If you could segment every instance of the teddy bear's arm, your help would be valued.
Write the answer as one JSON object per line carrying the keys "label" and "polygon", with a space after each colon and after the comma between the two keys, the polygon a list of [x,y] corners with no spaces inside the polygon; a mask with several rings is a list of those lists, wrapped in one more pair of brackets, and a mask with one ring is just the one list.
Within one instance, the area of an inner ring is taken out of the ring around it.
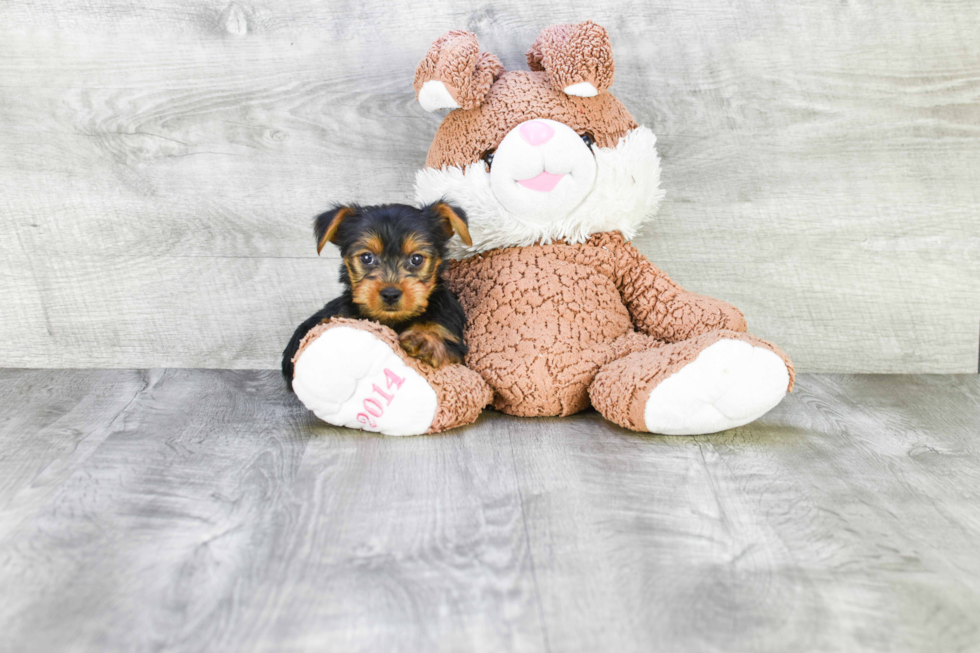
{"label": "teddy bear's arm", "polygon": [[658,338],[672,342],[683,340],[708,332],[723,329],[742,332],[746,331],[746,323],[743,315],[738,309],[724,301],[686,291],[655,266],[630,243],[617,239],[606,246],[614,252],[616,281],[633,323],[638,330]]}

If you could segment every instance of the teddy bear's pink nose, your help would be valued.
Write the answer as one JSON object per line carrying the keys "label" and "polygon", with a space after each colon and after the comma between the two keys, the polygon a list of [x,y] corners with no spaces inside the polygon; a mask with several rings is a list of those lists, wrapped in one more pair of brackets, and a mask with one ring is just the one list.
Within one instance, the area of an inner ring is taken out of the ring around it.
{"label": "teddy bear's pink nose", "polygon": [[532,146],[538,146],[546,143],[554,136],[554,130],[551,126],[544,122],[536,120],[524,123],[520,127],[520,133],[523,139]]}

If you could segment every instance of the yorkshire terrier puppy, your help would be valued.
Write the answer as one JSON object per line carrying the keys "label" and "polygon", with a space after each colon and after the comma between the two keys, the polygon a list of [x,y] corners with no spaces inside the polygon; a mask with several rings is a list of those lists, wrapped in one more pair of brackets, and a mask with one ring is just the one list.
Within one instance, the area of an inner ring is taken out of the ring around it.
{"label": "yorkshire terrier puppy", "polygon": [[303,337],[315,326],[333,316],[373,320],[390,327],[399,334],[401,347],[410,355],[435,368],[448,363],[461,363],[467,352],[463,339],[465,314],[457,299],[440,278],[446,266],[446,246],[455,231],[468,246],[472,244],[464,211],[443,202],[436,202],[421,209],[401,204],[373,206],[337,206],[315,218],[314,228],[319,254],[328,242],[338,245],[341,252],[340,280],[344,286],[343,294],[327,304],[298,327],[283,352],[282,371],[290,387],[293,376],[293,358]]}

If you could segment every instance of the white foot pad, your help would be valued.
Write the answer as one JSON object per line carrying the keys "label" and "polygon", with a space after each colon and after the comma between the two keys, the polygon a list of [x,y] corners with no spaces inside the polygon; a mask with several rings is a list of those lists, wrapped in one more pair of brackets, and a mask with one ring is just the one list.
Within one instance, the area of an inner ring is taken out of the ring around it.
{"label": "white foot pad", "polygon": [[433,421],[437,405],[437,398],[434,390],[416,371],[407,366],[389,346],[366,331],[339,326],[326,331],[308,346],[296,362],[293,384],[294,391],[303,404],[322,420],[333,425],[371,431],[393,436],[417,435],[425,433]]}
{"label": "white foot pad", "polygon": [[712,433],[743,425],[760,417],[778,404],[788,391],[789,375],[786,365],[780,357],[767,349],[738,340],[725,339],[711,345],[699,354],[696,359],[658,385],[652,392],[646,403],[644,416],[647,432],[671,435],[688,435]]}

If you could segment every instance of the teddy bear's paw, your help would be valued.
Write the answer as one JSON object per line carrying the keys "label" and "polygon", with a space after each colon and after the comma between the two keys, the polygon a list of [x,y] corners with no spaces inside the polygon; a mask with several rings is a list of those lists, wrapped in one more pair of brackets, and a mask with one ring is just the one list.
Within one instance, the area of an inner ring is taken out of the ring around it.
{"label": "teddy bear's paw", "polygon": [[646,429],[650,432],[671,435],[688,435],[712,433],[744,425],[760,417],[777,405],[787,392],[789,373],[782,358],[768,349],[739,340],[723,339],[707,347],[691,362],[655,387],[647,400],[644,412]]}
{"label": "teddy bear's paw", "polygon": [[296,362],[293,383],[295,394],[318,418],[333,425],[365,430],[392,436],[418,435],[425,433],[433,422],[437,406],[436,393],[426,380],[410,367],[386,344],[367,331],[339,326],[325,331],[305,348]]}

